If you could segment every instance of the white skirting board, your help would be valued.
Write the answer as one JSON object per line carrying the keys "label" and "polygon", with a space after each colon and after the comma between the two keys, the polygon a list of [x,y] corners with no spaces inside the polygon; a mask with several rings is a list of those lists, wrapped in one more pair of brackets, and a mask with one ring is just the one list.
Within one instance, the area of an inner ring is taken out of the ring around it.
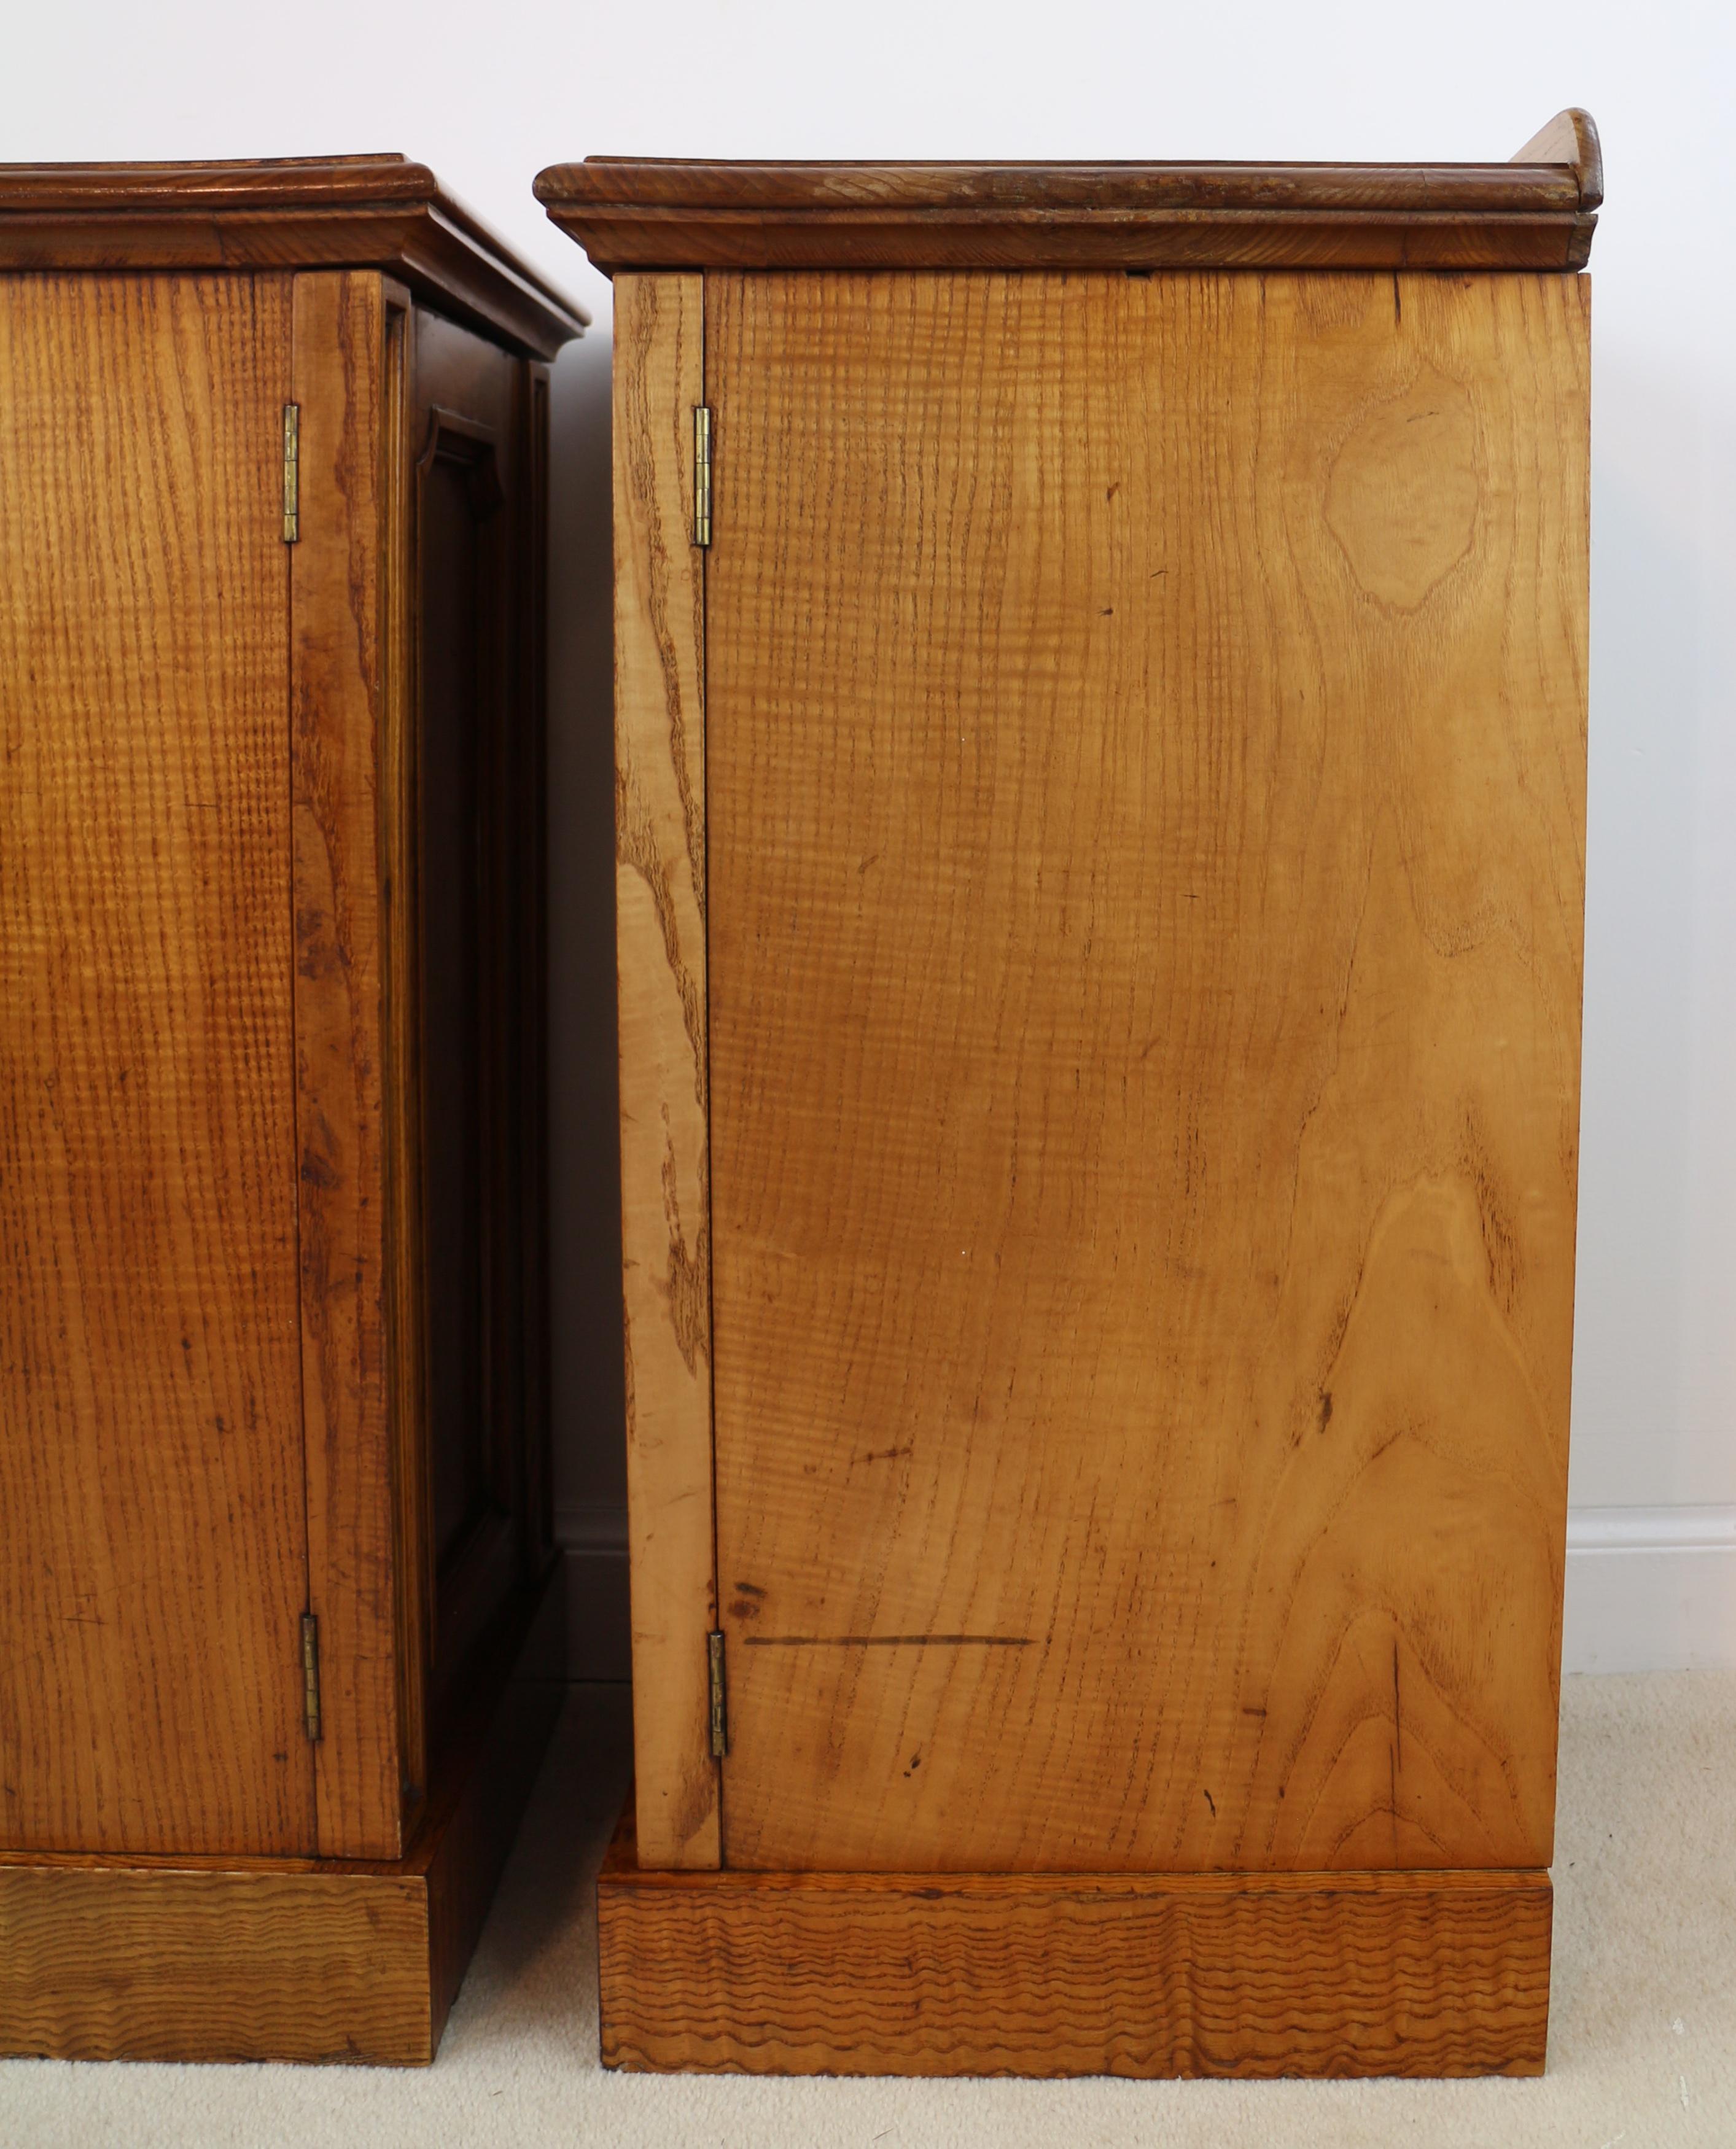
{"label": "white skirting board", "polygon": [[[1736,1507],[1693,1505],[1651,1507],[1583,1507],[1569,1512],[1562,1670],[1567,1673],[1736,1668]],[[568,1566],[569,1676],[575,1679],[623,1681],[630,1676],[626,1518],[622,1509],[596,1504],[565,1507],[557,1516],[557,1532]]]}
{"label": "white skirting board", "polygon": [[1562,1668],[1568,1673],[1736,1668],[1736,1506],[1683,1505],[1653,1507],[1583,1507],[1569,1510]]}

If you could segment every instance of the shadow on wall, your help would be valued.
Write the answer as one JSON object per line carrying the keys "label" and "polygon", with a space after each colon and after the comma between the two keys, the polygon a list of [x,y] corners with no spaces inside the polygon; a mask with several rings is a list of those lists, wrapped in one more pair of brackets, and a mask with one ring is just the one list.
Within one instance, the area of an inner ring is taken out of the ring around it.
{"label": "shadow on wall", "polygon": [[623,1381],[621,1321],[616,991],[614,933],[610,324],[603,319],[557,360],[551,387],[548,777],[551,1310],[556,1532],[568,1560],[569,1675],[578,1679],[628,1677]]}
{"label": "shadow on wall", "polygon": [[1736,1140],[1728,1102],[1736,1064],[1736,999],[1730,992],[1731,949],[1736,947],[1736,857],[1728,833],[1736,797],[1736,647],[1728,593],[1736,566],[1736,517],[1728,504],[1736,435],[1707,384],[1615,355],[1598,359],[1593,460],[1591,719],[1579,1249],[1571,1500],[1576,1508],[1736,1502],[1728,1427],[1736,1402],[1736,1238],[1728,1227],[1736,1184]]}

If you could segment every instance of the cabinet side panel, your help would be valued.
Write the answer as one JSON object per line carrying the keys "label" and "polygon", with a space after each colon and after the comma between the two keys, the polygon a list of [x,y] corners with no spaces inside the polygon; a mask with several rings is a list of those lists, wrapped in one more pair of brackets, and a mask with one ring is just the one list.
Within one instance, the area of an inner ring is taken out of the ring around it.
{"label": "cabinet side panel", "polygon": [[707,586],[707,776],[717,1556],[730,1673],[726,1856],[732,1868],[1255,1870],[1543,1865],[1552,1847],[1573,1293],[1584,837],[1587,380],[1583,287],[1572,276],[1029,276],[708,278],[707,380],[720,444]]}
{"label": "cabinet side panel", "polygon": [[716,1865],[720,1859],[717,1771],[709,1749],[707,1633],[714,1626],[703,725],[703,556],[691,545],[692,410],[704,400],[702,278],[633,275],[615,283],[613,396],[616,692],[617,908],[623,1242],[637,1791],[641,1855],[648,1866]]}
{"label": "cabinet side panel", "polygon": [[317,1753],[320,1854],[329,1856],[395,1857],[400,1850],[400,1764],[395,1653],[393,1471],[385,1371],[385,1204],[382,1172],[381,913],[376,746],[382,708],[385,300],[380,277],[367,273],[299,275],[294,280],[294,378],[300,417],[300,531],[292,570],[292,796],[303,1385],[306,1434],[309,1608],[319,1619],[322,1724]]}
{"label": "cabinet side panel", "polygon": [[285,671],[288,579],[281,531],[282,407],[288,389],[289,284],[274,276],[15,277],[0,285],[0,1845],[97,1851],[299,1852],[312,1848],[312,1769],[302,1727],[297,1638],[306,1577],[297,1347]]}

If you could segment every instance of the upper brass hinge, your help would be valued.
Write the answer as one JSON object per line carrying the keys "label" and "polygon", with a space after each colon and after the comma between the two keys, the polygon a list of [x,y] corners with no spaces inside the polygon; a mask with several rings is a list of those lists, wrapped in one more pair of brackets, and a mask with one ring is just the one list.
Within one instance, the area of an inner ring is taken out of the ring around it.
{"label": "upper brass hinge", "polygon": [[693,542],[697,546],[707,547],[712,544],[712,412],[707,405],[694,407],[694,466]]}
{"label": "upper brass hinge", "polygon": [[707,1636],[709,1657],[710,1740],[712,1756],[721,1760],[727,1753],[727,1739],[724,1664],[724,1633],[715,1630]]}
{"label": "upper brass hinge", "polygon": [[299,405],[289,402],[283,407],[283,539],[285,543],[295,543],[299,538]]}
{"label": "upper brass hinge", "polygon": [[304,1723],[307,1738],[317,1742],[321,1735],[321,1703],[317,1617],[310,1613],[303,1615],[300,1625],[301,1657],[303,1673]]}

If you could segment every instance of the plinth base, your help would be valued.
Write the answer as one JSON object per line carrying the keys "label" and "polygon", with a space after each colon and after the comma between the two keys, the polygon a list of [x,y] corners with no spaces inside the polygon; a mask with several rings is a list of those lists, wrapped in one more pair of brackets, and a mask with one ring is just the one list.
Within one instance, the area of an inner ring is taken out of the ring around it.
{"label": "plinth base", "polygon": [[1548,1874],[1538,1870],[1150,1875],[982,1875],[641,1870],[636,1861],[630,1805],[598,1880],[603,2062],[633,2070],[911,2076],[1313,2076],[1535,2075],[1544,2068],[1552,1901]]}

